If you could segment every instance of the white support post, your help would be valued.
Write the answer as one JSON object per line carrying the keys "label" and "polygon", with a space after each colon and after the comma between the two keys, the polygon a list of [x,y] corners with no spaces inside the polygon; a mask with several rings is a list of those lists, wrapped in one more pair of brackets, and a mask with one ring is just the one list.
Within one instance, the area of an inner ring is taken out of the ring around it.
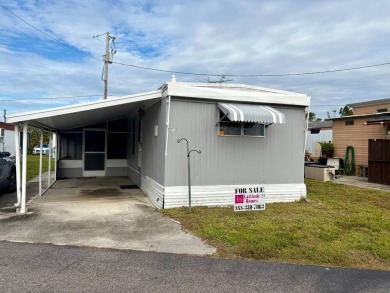
{"label": "white support post", "polygon": [[22,178],[22,185],[21,204],[20,214],[25,214],[26,212],[26,193],[27,173],[27,139],[28,123],[24,121],[23,128],[23,149]]}
{"label": "white support post", "polygon": [[42,196],[42,169],[43,153],[42,155],[43,149],[43,128],[41,128],[40,131],[40,155],[39,172],[39,196]]}
{"label": "white support post", "polygon": [[17,202],[14,206],[19,207],[21,203],[21,184],[20,180],[21,178],[20,173],[21,175],[20,164],[20,138],[19,125],[17,124],[15,124],[14,135],[15,133],[15,146],[16,166],[16,181],[17,191],[16,189],[17,197]]}
{"label": "white support post", "polygon": [[49,148],[48,152],[49,150],[48,159],[48,188],[50,187],[51,183],[51,155],[52,139],[52,133],[50,129],[49,134]]}
{"label": "white support post", "polygon": [[55,148],[53,148],[54,152],[54,158],[55,158],[54,162],[55,166],[54,164],[55,177],[54,181],[56,181],[57,177],[57,165],[58,157],[57,159],[58,149],[58,135],[56,130],[54,133],[54,136],[53,141],[55,141]]}

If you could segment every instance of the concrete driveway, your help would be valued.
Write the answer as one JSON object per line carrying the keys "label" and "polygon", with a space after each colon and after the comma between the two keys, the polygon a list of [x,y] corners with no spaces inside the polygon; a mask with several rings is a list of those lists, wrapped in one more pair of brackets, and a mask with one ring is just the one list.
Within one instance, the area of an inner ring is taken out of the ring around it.
{"label": "concrete driveway", "polygon": [[121,189],[120,185],[126,185],[130,188],[134,187],[129,179],[122,177],[112,178],[93,178],[71,179],[57,181],[42,197],[35,198],[28,207],[28,214],[20,216],[14,216],[6,218],[0,218],[0,240],[34,243],[50,243],[60,245],[71,245],[123,249],[203,255],[214,253],[216,249],[205,244],[198,238],[181,230],[180,224],[162,215],[154,208],[145,195],[140,189]]}

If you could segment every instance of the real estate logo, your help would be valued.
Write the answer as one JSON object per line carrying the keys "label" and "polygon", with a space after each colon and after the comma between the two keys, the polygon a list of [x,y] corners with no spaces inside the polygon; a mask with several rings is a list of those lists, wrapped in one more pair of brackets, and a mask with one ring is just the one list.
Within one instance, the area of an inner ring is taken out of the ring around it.
{"label": "real estate logo", "polygon": [[256,187],[243,187],[235,188],[234,211],[246,211],[265,210],[265,188],[260,186]]}

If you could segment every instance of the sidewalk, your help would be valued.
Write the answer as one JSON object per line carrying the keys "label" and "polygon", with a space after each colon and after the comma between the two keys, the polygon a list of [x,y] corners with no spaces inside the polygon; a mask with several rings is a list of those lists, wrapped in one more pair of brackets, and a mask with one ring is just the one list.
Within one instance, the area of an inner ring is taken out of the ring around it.
{"label": "sidewalk", "polygon": [[360,187],[385,191],[390,192],[390,185],[379,184],[373,183],[368,182],[368,178],[366,177],[352,176],[343,176],[331,182],[335,183],[349,185]]}

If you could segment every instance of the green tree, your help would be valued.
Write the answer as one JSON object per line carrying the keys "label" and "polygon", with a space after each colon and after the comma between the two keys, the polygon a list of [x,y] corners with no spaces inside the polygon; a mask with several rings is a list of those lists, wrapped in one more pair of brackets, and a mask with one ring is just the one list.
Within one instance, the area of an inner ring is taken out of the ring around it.
{"label": "green tree", "polygon": [[340,116],[340,117],[345,116],[349,116],[353,115],[353,111],[350,107],[346,105],[346,107],[345,105],[342,109],[341,107],[339,112]]}
{"label": "green tree", "polygon": [[[34,128],[30,128],[29,130],[30,136],[29,144],[29,148],[33,148],[36,145],[40,144],[40,130],[38,130]],[[44,144],[48,144],[49,142],[49,133],[45,132],[43,132],[43,142]]]}
{"label": "green tree", "polygon": [[[309,121],[311,122],[315,122],[313,121],[318,122],[323,120],[320,118],[316,118],[316,114],[313,112],[309,112]],[[307,115],[306,113],[306,117],[307,119]]]}

